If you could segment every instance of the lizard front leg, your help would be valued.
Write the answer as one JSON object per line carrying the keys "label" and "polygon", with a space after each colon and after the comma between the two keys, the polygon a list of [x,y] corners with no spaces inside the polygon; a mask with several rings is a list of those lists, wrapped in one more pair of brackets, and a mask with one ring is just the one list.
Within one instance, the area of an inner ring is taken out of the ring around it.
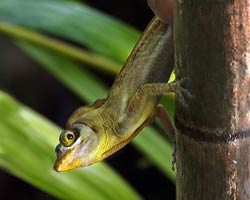
{"label": "lizard front leg", "polygon": [[[186,89],[181,86],[184,81],[185,83],[185,79],[180,80],[182,81],[175,81],[168,83],[154,83],[144,84],[139,87],[136,92],[131,99],[126,111],[129,111],[129,113],[134,112],[132,111],[140,101],[147,100],[146,96],[154,96],[156,97],[162,94],[172,92],[176,93],[181,102],[185,105],[185,97],[191,97],[191,95]],[[168,114],[164,106],[158,104],[153,112],[153,113],[144,125],[145,126],[150,124],[157,118],[159,119],[164,130],[166,134],[172,143],[173,145],[173,171],[176,159],[176,149],[175,134],[175,130],[173,125],[172,124]]]}

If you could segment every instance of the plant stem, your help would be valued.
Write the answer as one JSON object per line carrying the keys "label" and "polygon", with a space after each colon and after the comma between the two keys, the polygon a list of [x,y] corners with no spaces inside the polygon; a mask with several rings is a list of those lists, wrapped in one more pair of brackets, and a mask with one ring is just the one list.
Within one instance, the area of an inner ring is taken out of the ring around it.
{"label": "plant stem", "polygon": [[116,74],[119,72],[120,68],[120,63],[117,63],[111,60],[99,55],[85,51],[79,48],[61,41],[43,35],[32,30],[31,30],[18,26],[2,22],[0,22],[0,33],[2,33],[12,37],[34,43],[53,50],[64,55],[83,62],[102,70],[112,74]]}
{"label": "plant stem", "polygon": [[177,80],[184,76],[189,80],[186,86],[194,98],[186,98],[185,105],[176,97],[175,125],[178,131],[176,144],[177,156],[177,174],[176,178],[177,200],[211,199],[228,200],[250,200],[250,158],[249,154],[250,144],[250,122],[249,118],[250,108],[249,88],[250,82],[250,64],[249,60],[250,50],[250,6],[249,1],[243,0],[232,1],[222,0],[208,1],[191,0],[187,1],[175,1],[175,47]]}

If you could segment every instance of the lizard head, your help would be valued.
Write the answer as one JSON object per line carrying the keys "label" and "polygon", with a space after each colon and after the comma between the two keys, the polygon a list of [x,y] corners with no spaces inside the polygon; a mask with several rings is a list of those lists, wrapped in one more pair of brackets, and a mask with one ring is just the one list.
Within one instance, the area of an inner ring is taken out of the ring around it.
{"label": "lizard head", "polygon": [[93,105],[81,107],[76,110],[70,117],[68,120],[66,128],[60,135],[59,140],[60,143],[57,145],[55,150],[57,155],[56,161],[54,165],[54,169],[59,172],[65,171],[79,167],[82,167],[90,165],[100,160],[104,159],[102,153],[106,151],[107,145],[105,145],[106,141],[106,133],[98,127],[102,127],[102,119],[100,119],[100,109],[98,112],[98,108],[106,101],[104,100],[97,100]]}
{"label": "lizard head", "polygon": [[143,126],[136,130],[135,133],[127,137],[118,136],[112,132],[106,131],[103,129],[94,129],[87,125],[82,123],[75,123],[68,129],[63,131],[60,136],[60,142],[57,146],[55,150],[57,154],[57,159],[54,165],[54,169],[59,172],[67,171],[79,167],[84,167],[95,163],[104,159],[113,154],[129,143],[135,136],[139,133]]}
{"label": "lizard head", "polygon": [[[112,124],[106,123],[113,121],[107,117],[109,116],[103,116],[103,111],[97,108],[92,106],[82,107],[75,111],[69,119],[66,128],[60,135],[59,140],[60,142],[57,146],[55,150],[57,155],[56,161],[54,165],[54,169],[59,172],[70,170],[78,167],[82,167],[90,165],[102,160],[113,154],[119,150],[124,146],[129,143],[136,134],[127,134],[124,136],[117,134],[114,129]],[[139,132],[139,130],[135,132]]]}
{"label": "lizard head", "polygon": [[106,121],[112,121],[107,119],[102,115],[103,111],[93,106],[88,106],[86,107],[82,107],[78,109],[72,114],[67,123],[66,129],[60,134],[59,141],[60,142],[57,146],[55,150],[57,155],[56,161],[54,165],[54,169],[59,172],[70,170],[78,167],[82,167],[90,165],[102,160],[109,156],[117,151],[130,141],[120,143],[122,138],[121,138],[114,133],[112,128],[108,128],[107,126],[103,125]]}
{"label": "lizard head", "polygon": [[103,141],[105,140],[104,135],[100,134],[85,124],[81,123],[75,123],[68,129],[63,131],[60,136],[59,141],[61,142],[57,146],[55,150],[57,154],[57,159],[55,163],[54,168],[57,172],[65,171],[79,167],[87,166],[96,162],[102,158],[102,152],[105,151],[103,145]]}

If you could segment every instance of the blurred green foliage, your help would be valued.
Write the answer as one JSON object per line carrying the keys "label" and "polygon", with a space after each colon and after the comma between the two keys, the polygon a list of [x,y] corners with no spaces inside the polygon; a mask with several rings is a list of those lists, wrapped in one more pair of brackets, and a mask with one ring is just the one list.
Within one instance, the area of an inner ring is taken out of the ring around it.
{"label": "blurred green foliage", "polygon": [[[116,75],[135,43],[139,37],[139,33],[127,25],[109,16],[87,6],[73,1],[51,0],[0,0],[0,33],[15,38],[14,42],[29,55],[77,95],[86,103],[90,103],[107,95],[108,90],[95,74],[85,70],[82,66],[85,63],[111,74]],[[53,163],[55,159],[54,148],[57,142],[60,129],[43,117],[17,102],[4,92],[0,92],[0,112],[4,117],[0,117],[0,165],[13,174],[62,199],[79,199],[79,194],[81,198],[92,199],[139,199],[138,194],[114,170],[103,162],[83,169],[78,169],[66,173],[58,174],[52,170]],[[133,142],[134,146],[151,160],[154,165],[160,169],[164,175],[174,181],[175,175],[171,168],[172,153],[171,146],[166,139],[153,127],[147,127]],[[43,35],[39,32],[47,33],[64,38],[87,47],[89,51],[84,51],[67,43],[59,41]],[[173,99],[166,98],[161,101],[173,113],[174,108]],[[84,85],[91,85],[91,87],[84,87]],[[115,190],[117,195],[112,195]],[[83,64],[79,64],[79,59]]]}

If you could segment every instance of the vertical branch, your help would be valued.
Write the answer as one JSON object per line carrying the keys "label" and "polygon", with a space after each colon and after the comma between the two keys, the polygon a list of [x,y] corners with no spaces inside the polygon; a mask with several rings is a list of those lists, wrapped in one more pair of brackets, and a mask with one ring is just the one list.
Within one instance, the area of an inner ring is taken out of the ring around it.
{"label": "vertical branch", "polygon": [[176,73],[178,78],[186,76],[189,80],[185,86],[195,98],[187,99],[187,107],[183,106],[177,99],[175,122],[178,130],[177,137],[177,200],[206,199],[250,199],[250,158],[249,154],[250,146],[250,66],[249,62],[250,56],[250,0],[215,0],[211,1],[205,0],[177,0],[175,4],[175,43]]}

